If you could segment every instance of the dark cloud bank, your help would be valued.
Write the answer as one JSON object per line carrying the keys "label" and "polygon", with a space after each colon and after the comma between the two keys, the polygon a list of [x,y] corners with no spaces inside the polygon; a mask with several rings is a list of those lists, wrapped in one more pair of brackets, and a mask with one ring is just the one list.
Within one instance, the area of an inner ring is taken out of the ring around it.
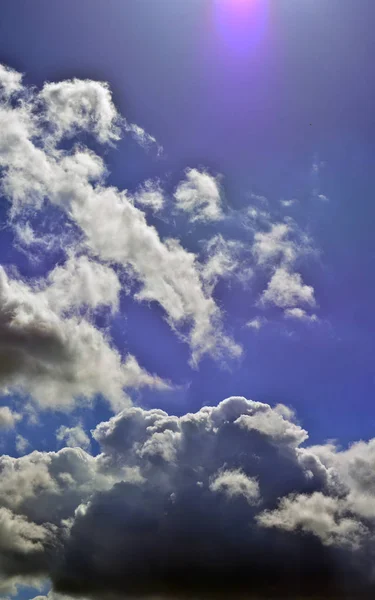
{"label": "dark cloud bank", "polygon": [[140,598],[151,597],[194,598],[373,598],[372,564],[375,509],[373,474],[375,442],[361,442],[342,452],[331,445],[306,447],[307,433],[297,424],[291,411],[283,405],[274,407],[240,398],[230,398],[214,408],[204,407],[199,412],[178,418],[157,410],[127,409],[107,422],[99,424],[93,433],[103,452],[95,458],[80,449],[64,449],[57,453],[34,453],[18,459],[0,458],[3,484],[0,494],[0,566],[5,577],[33,575],[49,576],[57,592],[85,598]]}

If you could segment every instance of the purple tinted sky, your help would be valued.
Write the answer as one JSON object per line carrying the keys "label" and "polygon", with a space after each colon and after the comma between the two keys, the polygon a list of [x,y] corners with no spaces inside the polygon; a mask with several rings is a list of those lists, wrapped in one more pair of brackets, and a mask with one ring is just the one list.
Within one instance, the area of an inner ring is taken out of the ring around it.
{"label": "purple tinted sky", "polygon": [[[256,336],[238,326],[236,337],[246,347],[246,360],[232,371],[221,370],[218,365],[206,359],[195,374],[187,367],[188,350],[177,342],[155,307],[151,310],[130,302],[127,309],[126,344],[146,367],[168,377],[172,371],[179,382],[192,381],[189,390],[173,401],[173,410],[183,412],[237,393],[261,401],[291,403],[314,441],[335,437],[344,442],[373,435],[375,416],[373,397],[375,389],[374,301],[375,297],[374,184],[374,120],[375,78],[373,69],[375,4],[370,0],[252,0],[248,7],[230,6],[228,2],[197,0],[67,0],[63,2],[15,0],[3,4],[0,17],[0,61],[26,73],[26,82],[34,84],[75,76],[109,81],[119,111],[154,135],[166,151],[160,162],[124,142],[108,156],[113,183],[131,188],[147,177],[168,174],[172,186],[186,166],[203,165],[224,175],[227,201],[231,208],[243,208],[251,191],[265,195],[272,204],[283,198],[300,198],[299,219],[307,225],[321,251],[320,264],[307,267],[314,283],[322,317],[329,320],[331,326],[324,331],[301,327],[290,338],[272,330]],[[222,290],[232,328],[254,315],[254,302],[243,290],[234,295]],[[321,188],[331,201],[319,204],[310,198],[315,187]],[[151,330],[163,349],[156,355],[148,342]],[[326,164],[319,174],[312,175],[313,162]],[[167,403],[168,399],[149,397],[149,404]],[[121,346],[122,329],[115,332]],[[250,42],[243,33],[251,30]],[[6,255],[6,238],[1,243]]]}

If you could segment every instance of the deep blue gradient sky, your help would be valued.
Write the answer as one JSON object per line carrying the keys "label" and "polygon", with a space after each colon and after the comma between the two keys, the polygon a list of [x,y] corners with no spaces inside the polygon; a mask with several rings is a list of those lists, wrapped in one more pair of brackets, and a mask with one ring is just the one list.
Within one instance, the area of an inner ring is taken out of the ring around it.
{"label": "deep blue gradient sky", "polygon": [[[197,0],[110,0],[103,2],[88,0],[58,2],[16,0],[3,4],[0,17],[0,60],[25,74],[25,82],[41,86],[43,82],[76,76],[109,81],[119,111],[154,135],[165,151],[161,161],[125,141],[108,153],[111,183],[131,189],[147,176],[160,175],[173,184],[186,166],[203,166],[224,175],[227,202],[231,208],[243,207],[251,190],[266,196],[272,202],[291,197],[300,199],[298,210],[312,232],[321,254],[315,282],[321,317],[331,324],[324,332],[301,327],[290,337],[273,332],[240,331],[247,354],[239,367],[221,371],[214,362],[205,359],[196,373],[187,368],[188,349],[179,343],[154,310],[131,303],[127,307],[126,340],[144,365],[167,377],[170,363],[178,382],[192,381],[183,402],[190,408],[217,402],[227,395],[240,394],[261,400],[286,402],[294,406],[313,439],[338,438],[345,441],[371,435],[375,421],[373,397],[375,382],[374,311],[375,283],[372,275],[375,256],[373,236],[374,215],[374,80],[372,66],[375,45],[371,23],[375,8],[371,1],[337,0],[254,2],[250,25],[254,32],[253,44],[242,44],[236,37],[236,20],[224,20],[220,3]],[[252,317],[254,300],[243,293],[230,303],[229,320]],[[319,187],[330,200],[329,204],[310,201],[313,187],[311,171],[315,158],[326,163],[319,176]],[[149,344],[150,331],[163,345],[163,353],[155,355]]]}

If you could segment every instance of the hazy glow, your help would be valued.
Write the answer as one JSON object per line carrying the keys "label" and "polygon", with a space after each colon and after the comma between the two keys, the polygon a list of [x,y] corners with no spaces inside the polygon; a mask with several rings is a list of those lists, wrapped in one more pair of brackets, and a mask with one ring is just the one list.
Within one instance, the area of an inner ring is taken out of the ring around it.
{"label": "hazy glow", "polygon": [[269,0],[214,0],[215,19],[218,32],[227,46],[231,49],[237,52],[245,52],[253,50],[263,38],[267,19],[268,8]]}

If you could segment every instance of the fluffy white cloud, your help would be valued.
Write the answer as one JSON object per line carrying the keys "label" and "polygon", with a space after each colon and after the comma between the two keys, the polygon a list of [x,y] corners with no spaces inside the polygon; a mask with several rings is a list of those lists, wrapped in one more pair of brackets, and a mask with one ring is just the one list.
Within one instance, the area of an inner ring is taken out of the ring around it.
{"label": "fluffy white cloud", "polygon": [[294,273],[283,267],[276,269],[269,283],[267,289],[262,293],[261,302],[265,304],[271,303],[281,308],[294,308],[299,304],[303,304],[311,306],[315,306],[314,288],[311,286],[304,284],[300,273]]}
{"label": "fluffy white cloud", "polygon": [[265,318],[263,317],[256,317],[250,321],[246,324],[247,327],[256,331],[259,331],[265,324],[267,322]]}
{"label": "fluffy white cloud", "polygon": [[117,275],[111,268],[91,260],[86,256],[77,257],[73,256],[63,265],[56,267],[48,276],[43,293],[51,307],[56,311],[61,313],[68,309],[86,306],[93,308],[103,305],[108,305],[115,311],[118,307],[121,285]]}
{"label": "fluffy white cloud", "polygon": [[289,531],[294,531],[300,529],[305,532],[309,532],[320,538],[325,545],[352,546],[357,549],[368,534],[367,528],[355,518],[352,517],[346,501],[338,498],[326,496],[319,491],[311,495],[301,494],[288,497],[282,499],[278,508],[273,511],[266,511],[259,515],[257,520],[264,527],[275,527]]}
{"label": "fluffy white cloud", "polygon": [[7,99],[14,94],[18,92],[22,89],[22,75],[16,71],[4,65],[0,64],[0,96],[3,95]]}
{"label": "fluffy white cloud", "polygon": [[206,244],[204,250],[207,258],[201,267],[202,277],[209,291],[212,291],[219,280],[228,279],[233,277],[240,282],[245,285],[252,279],[254,273],[251,267],[243,266],[247,263],[244,243],[234,240],[226,240],[223,236],[219,234],[210,239]]}
{"label": "fluffy white cloud", "polygon": [[264,232],[256,232],[254,238],[253,252],[259,265],[272,264],[277,260],[287,264],[291,264],[295,261],[298,254],[298,247],[295,242],[289,239],[293,231],[290,225],[286,223],[277,223],[271,225],[270,231]]}
{"label": "fluffy white cloud", "polygon": [[290,199],[286,200],[281,200],[280,203],[284,208],[288,208],[298,203],[298,200],[296,199]]}
{"label": "fluffy white cloud", "polygon": [[256,479],[246,476],[241,470],[237,469],[238,470],[223,470],[213,477],[209,487],[211,491],[221,493],[225,495],[230,499],[236,496],[243,496],[251,504],[256,503],[259,499],[259,486]]}
{"label": "fluffy white cloud", "polygon": [[134,199],[136,203],[142,206],[148,207],[156,212],[160,211],[164,206],[164,196],[159,183],[151,180],[146,180],[140,188],[134,195]]}
{"label": "fluffy white cloud", "polygon": [[81,131],[86,131],[95,135],[99,141],[103,143],[118,140],[120,136],[120,130],[118,126],[120,119],[111,97],[111,93],[106,83],[88,80],[73,79],[61,82],[45,84],[39,95],[46,113],[46,118],[54,128],[54,136],[59,139],[65,136],[72,136]]}
{"label": "fluffy white cloud", "polygon": [[77,425],[70,427],[64,426],[60,426],[56,433],[57,440],[61,442],[65,442],[66,446],[74,448],[79,447],[85,450],[90,450],[90,439],[81,425]]}
{"label": "fluffy white cloud", "polygon": [[123,363],[118,352],[113,348],[103,334],[87,321],[78,317],[63,318],[51,309],[47,293],[36,292],[20,281],[9,279],[4,270],[0,267],[0,328],[1,332],[0,349],[1,364],[0,383],[3,394],[10,389],[15,389],[25,394],[29,394],[43,407],[65,409],[73,408],[75,400],[82,398],[90,400],[98,394],[103,394],[115,409],[125,405],[129,400],[123,389],[128,386],[128,375],[132,386],[150,385],[165,388],[166,384],[159,379],[143,372],[133,357],[129,356]]}
{"label": "fluffy white cloud", "polygon": [[16,425],[16,423],[23,417],[19,413],[12,411],[8,406],[2,406],[0,409],[0,429],[13,429]]}
{"label": "fluffy white cloud", "polygon": [[285,317],[299,320],[304,321],[306,321],[315,322],[319,320],[315,314],[310,315],[303,309],[296,307],[294,308],[290,308],[285,310],[284,313]]}
{"label": "fluffy white cloud", "polygon": [[[35,208],[41,208],[45,199],[62,208],[83,232],[86,249],[104,261],[121,265],[139,281],[141,288],[136,297],[139,301],[156,301],[163,307],[173,328],[177,331],[182,327],[191,326],[186,340],[191,344],[194,364],[203,354],[239,356],[241,348],[222,331],[221,313],[213,298],[205,289],[197,257],[184,249],[176,239],[162,240],[154,227],[148,225],[144,213],[134,205],[133,198],[126,193],[104,185],[105,168],[101,159],[90,150],[77,148],[68,153],[58,150],[53,144],[59,136],[75,134],[82,130],[91,132],[101,141],[109,141],[117,136],[117,114],[106,86],[96,82],[74,80],[56,84],[47,84],[37,97],[17,108],[1,107],[0,112],[0,125],[3,129],[0,144],[0,165],[3,169],[2,192],[13,201],[13,214],[30,204]],[[207,174],[191,170],[187,176],[191,192],[199,205],[203,201],[203,214],[216,218],[219,213],[220,192],[216,181]],[[52,137],[43,127],[33,111],[36,106],[43,108],[53,131]]]}
{"label": "fluffy white cloud", "polygon": [[29,447],[30,446],[30,442],[23,436],[19,434],[16,437],[16,444],[15,442],[17,452],[19,455],[23,455]]}
{"label": "fluffy white cloud", "polygon": [[210,175],[206,172],[195,169],[188,169],[185,174],[185,179],[178,185],[174,195],[178,209],[189,214],[191,221],[215,221],[219,220],[223,217],[222,208],[221,192],[218,179]]}

